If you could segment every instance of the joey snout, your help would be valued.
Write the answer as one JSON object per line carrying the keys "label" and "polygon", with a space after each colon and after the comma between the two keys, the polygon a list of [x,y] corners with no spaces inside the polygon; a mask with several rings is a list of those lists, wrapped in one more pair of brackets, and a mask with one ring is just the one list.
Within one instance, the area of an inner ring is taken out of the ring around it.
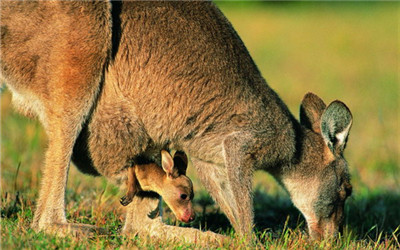
{"label": "joey snout", "polygon": [[183,194],[179,195],[178,199],[174,199],[173,201],[169,200],[165,200],[167,204],[171,209],[176,216],[177,219],[185,223],[189,223],[193,221],[196,217],[195,212],[193,206],[192,199],[187,194],[183,193]]}
{"label": "joey snout", "polygon": [[193,221],[194,220],[196,215],[195,214],[194,210],[192,206],[192,204],[191,204],[185,209],[183,209],[181,214],[179,215],[177,215],[178,220],[179,220],[185,223],[189,223]]}
{"label": "joey snout", "polygon": [[193,196],[193,192],[187,193],[189,192],[182,191],[180,192],[176,192],[176,195],[167,196],[163,197],[165,201],[175,215],[178,220],[183,222],[186,223],[192,222],[195,218],[196,217],[192,202]]}

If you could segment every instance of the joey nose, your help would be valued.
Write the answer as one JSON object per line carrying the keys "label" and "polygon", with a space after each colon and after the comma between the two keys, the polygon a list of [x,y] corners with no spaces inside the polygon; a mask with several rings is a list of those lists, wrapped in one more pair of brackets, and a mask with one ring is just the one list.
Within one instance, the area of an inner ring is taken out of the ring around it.
{"label": "joey nose", "polygon": [[195,218],[195,214],[193,210],[193,209],[189,210],[186,210],[184,214],[181,216],[180,220],[183,222],[188,223],[192,222]]}
{"label": "joey nose", "polygon": [[190,222],[194,221],[195,217],[195,213],[192,213],[190,217],[189,218],[189,222]]}
{"label": "joey nose", "polygon": [[195,214],[194,213],[190,215],[188,219],[187,223],[191,222],[195,220]]}
{"label": "joey nose", "polygon": [[192,222],[194,219],[194,218],[195,217],[192,216],[188,217],[184,219],[182,219],[183,222],[188,223]]}

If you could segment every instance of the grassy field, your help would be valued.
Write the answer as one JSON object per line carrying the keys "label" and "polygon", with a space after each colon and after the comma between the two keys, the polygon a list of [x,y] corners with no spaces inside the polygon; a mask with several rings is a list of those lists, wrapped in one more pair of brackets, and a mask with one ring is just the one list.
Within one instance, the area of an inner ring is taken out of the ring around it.
{"label": "grassy field", "polygon": [[[271,87],[275,89],[296,116],[303,95],[309,91],[317,94],[327,102],[339,99],[346,103],[353,113],[354,121],[347,149],[345,153],[350,166],[354,191],[353,195],[346,204],[346,224],[344,234],[340,239],[318,242],[309,241],[305,232],[305,221],[291,203],[287,195],[269,175],[257,172],[254,179],[255,201],[255,230],[265,248],[322,248],[377,249],[400,248],[400,161],[399,58],[399,36],[400,4],[395,2],[335,3],[305,3],[223,2],[218,3],[241,37]],[[124,209],[118,202],[121,192],[102,178],[94,178],[83,175],[72,166],[66,195],[68,220],[106,227],[113,233],[109,236],[98,236],[88,239],[67,237],[63,238],[34,233],[29,227],[31,221],[40,180],[40,170],[46,145],[46,136],[38,122],[29,120],[15,113],[10,103],[10,93],[2,88],[1,101],[1,247],[5,249],[36,248],[131,248],[138,247],[161,248],[191,248],[193,245],[178,245],[137,238],[128,239],[117,234],[123,222]],[[192,168],[188,173],[194,181],[196,194],[195,203],[199,217],[192,225],[230,235],[232,228],[197,180]],[[166,207],[165,221],[172,224],[176,223]],[[242,247],[239,239],[232,239],[233,243],[221,247]]]}

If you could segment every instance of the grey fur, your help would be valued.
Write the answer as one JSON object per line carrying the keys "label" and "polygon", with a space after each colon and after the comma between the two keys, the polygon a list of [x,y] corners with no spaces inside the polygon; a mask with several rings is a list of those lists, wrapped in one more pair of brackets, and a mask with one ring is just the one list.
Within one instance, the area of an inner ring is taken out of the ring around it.
{"label": "grey fur", "polygon": [[[330,149],[335,153],[342,153],[346,145],[349,130],[352,124],[352,116],[347,106],[342,102],[338,101],[334,101],[327,107],[323,114],[321,118],[321,128],[322,134]],[[337,136],[339,133],[343,133],[342,141],[338,140]]]}

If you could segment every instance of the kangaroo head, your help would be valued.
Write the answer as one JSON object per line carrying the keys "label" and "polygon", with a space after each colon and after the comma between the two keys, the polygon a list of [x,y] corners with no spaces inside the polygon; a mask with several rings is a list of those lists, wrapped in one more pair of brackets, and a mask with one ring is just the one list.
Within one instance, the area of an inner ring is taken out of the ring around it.
{"label": "kangaroo head", "polygon": [[285,186],[290,194],[295,205],[302,213],[305,217],[307,221],[309,232],[312,238],[317,238],[336,236],[341,228],[344,212],[344,204],[347,197],[351,195],[352,188],[347,163],[343,155],[352,121],[352,116],[350,111],[345,104],[339,101],[334,101],[326,107],[325,103],[316,95],[309,93],[305,95],[300,108],[300,122],[302,126],[302,131],[301,146],[298,161],[292,164],[292,169],[283,180]]}
{"label": "kangaroo head", "polygon": [[163,189],[161,195],[167,204],[171,209],[176,216],[178,220],[182,221],[187,223],[195,219],[195,215],[192,202],[194,195],[193,189],[193,185],[190,179],[186,175],[185,176],[188,162],[186,155],[182,152],[176,152],[173,159],[169,153],[163,150],[161,153],[162,155],[162,167],[166,174],[163,184]]}

